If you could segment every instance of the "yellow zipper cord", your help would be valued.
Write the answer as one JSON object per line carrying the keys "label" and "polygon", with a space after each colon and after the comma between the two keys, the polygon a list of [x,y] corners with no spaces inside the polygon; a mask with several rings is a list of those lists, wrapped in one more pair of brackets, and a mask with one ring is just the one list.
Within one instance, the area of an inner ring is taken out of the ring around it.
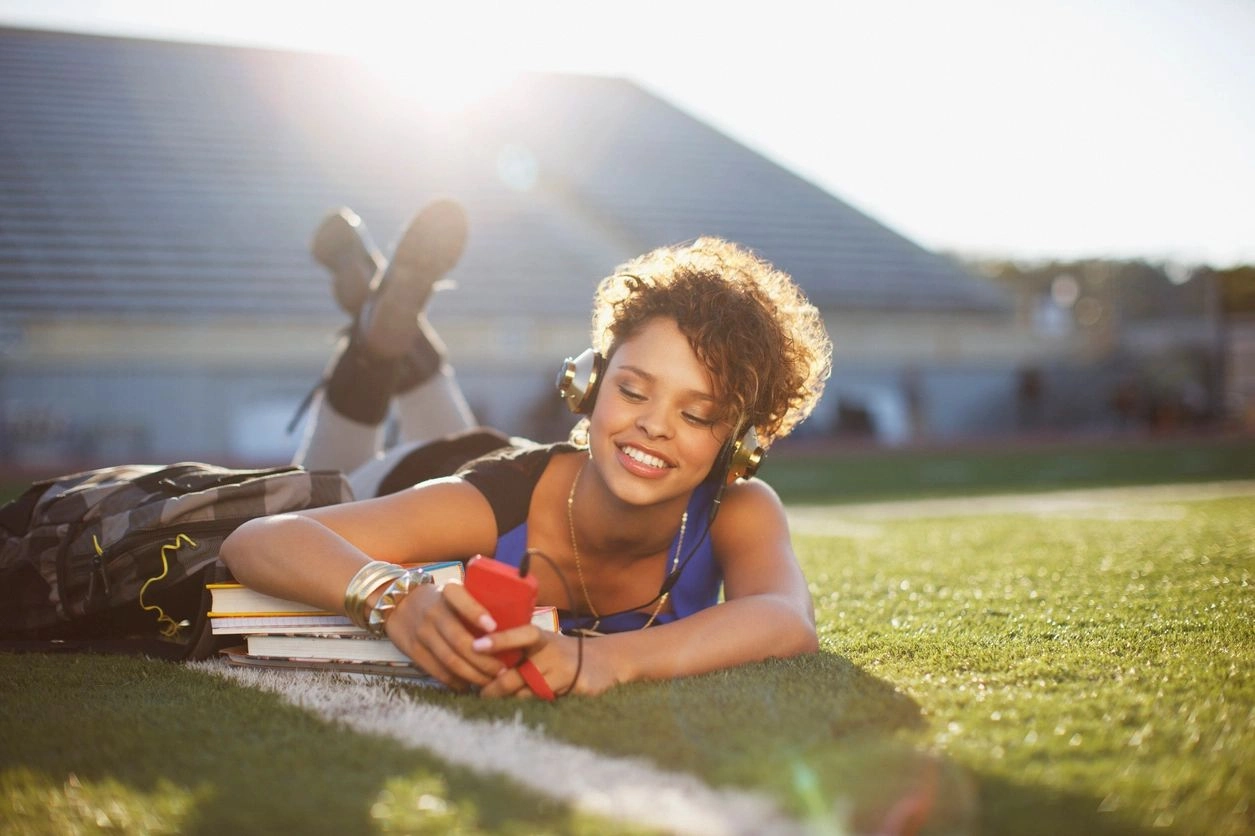
{"label": "yellow zipper cord", "polygon": [[[155,611],[157,615],[157,621],[159,625],[163,625],[160,630],[161,635],[167,638],[174,638],[183,626],[169,617],[159,605],[144,603],[144,595],[149,585],[166,577],[169,569],[169,559],[167,551],[176,551],[186,544],[195,548],[197,544],[185,534],[179,533],[173,541],[161,547],[160,552],[162,563],[162,573],[146,580],[140,590],[139,601],[141,608],[146,611]],[[103,557],[103,550],[94,534],[93,543],[98,555]]]}

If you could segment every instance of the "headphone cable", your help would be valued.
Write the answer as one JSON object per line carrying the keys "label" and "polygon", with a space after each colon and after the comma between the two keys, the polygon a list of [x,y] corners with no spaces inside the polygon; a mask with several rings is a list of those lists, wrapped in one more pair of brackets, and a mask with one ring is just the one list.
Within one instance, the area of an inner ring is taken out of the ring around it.
{"label": "headphone cable", "polygon": [[[646,609],[657,602],[676,586],[684,569],[709,537],[716,516],[720,506],[721,498],[727,483],[719,485],[712,503],[706,526],[699,537],[676,567],[667,574],[662,583],[658,592],[654,597],[640,605],[601,615],[597,620],[603,620]],[[578,635],[583,636],[583,629],[578,627]],[[569,589],[567,589],[568,600],[572,600]],[[573,604],[570,611],[574,612]],[[565,587],[565,578],[562,579]]]}
{"label": "headphone cable", "polygon": [[[574,610],[574,597],[570,587],[565,577],[559,569],[555,561],[541,550],[534,548],[528,548],[520,559],[519,570],[520,577],[525,577],[530,569],[530,559],[534,556],[539,557],[546,562],[560,581],[568,599],[568,605]],[[561,692],[555,696],[566,696],[572,691],[582,670],[583,646],[584,637],[582,633],[577,635],[577,663],[574,675],[569,685]]]}

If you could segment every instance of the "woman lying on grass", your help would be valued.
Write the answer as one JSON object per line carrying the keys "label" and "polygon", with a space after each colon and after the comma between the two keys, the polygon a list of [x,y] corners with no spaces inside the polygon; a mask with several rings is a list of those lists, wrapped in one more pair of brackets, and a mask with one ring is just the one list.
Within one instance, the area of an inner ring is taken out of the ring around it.
{"label": "woman lying on grass", "polygon": [[[414,662],[454,690],[476,690],[486,698],[531,694],[519,670],[505,666],[492,654],[519,648],[556,693],[596,694],[621,682],[696,674],[764,658],[812,652],[817,648],[812,601],[794,554],[781,501],[764,482],[745,476],[747,455],[790,432],[813,409],[828,374],[831,348],[820,318],[789,277],[735,244],[712,238],[653,251],[623,266],[596,288],[592,320],[593,347],[605,364],[588,380],[588,355],[570,370],[564,394],[573,410],[585,413],[569,442],[539,445],[475,430],[438,341],[421,312],[433,284],[461,253],[465,222],[455,204],[439,203],[421,212],[400,242],[392,264],[365,290],[363,284],[382,259],[360,240],[356,218],[329,220],[321,259],[337,272],[337,297],[356,318],[351,338],[330,372],[301,464],[349,469],[372,451],[391,398],[395,398],[404,442],[351,474],[358,502],[253,520],[224,543],[221,557],[239,581],[258,590],[346,613],[359,624],[376,623]],[[558,607],[563,634],[548,633],[530,625],[499,631],[488,612],[462,587],[403,583],[395,607],[376,606],[400,571],[386,564],[426,563],[484,554],[517,565],[529,548],[549,558],[530,561],[539,585],[538,604]],[[600,635],[579,649],[575,631]],[[488,634],[477,638],[465,624],[480,624]],[[491,447],[503,448],[466,462]]]}

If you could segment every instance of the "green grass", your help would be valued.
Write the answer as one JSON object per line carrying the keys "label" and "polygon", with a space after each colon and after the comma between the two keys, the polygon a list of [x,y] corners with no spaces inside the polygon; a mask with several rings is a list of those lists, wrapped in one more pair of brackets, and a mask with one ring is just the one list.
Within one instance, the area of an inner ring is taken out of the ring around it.
{"label": "green grass", "polygon": [[[521,718],[550,736],[692,772],[714,784],[757,789],[818,827],[845,821],[869,830],[897,798],[935,798],[925,833],[1040,834],[1255,833],[1255,641],[1251,523],[1255,498],[1130,507],[1127,518],[1000,516],[859,522],[848,537],[797,536],[797,545],[815,596],[823,651],[811,657],[772,661],[677,682],[632,684],[595,699],[569,699],[554,705],[495,703],[422,690],[417,695],[478,718]],[[480,777],[377,740],[318,722],[273,698],[173,665],[129,659],[0,656],[0,832],[67,833],[101,829],[160,832],[438,832],[455,826],[467,832],[605,832],[623,829],[541,800],[505,781]]]}
{"label": "green grass", "polygon": [[970,769],[980,785],[982,832],[1100,833],[1108,823],[1189,833],[1245,833],[1255,828],[1255,683],[1255,608],[1252,600],[1255,500],[1237,499],[1181,505],[1182,518],[1111,520],[1009,517],[906,521],[884,526],[883,535],[839,542],[815,539],[803,543],[826,646],[877,678],[894,682],[923,707],[928,727],[914,739]]}
{"label": "green grass", "polygon": [[605,824],[531,795],[500,779],[479,777],[420,753],[326,724],[272,696],[169,663],[109,656],[0,656],[0,833],[67,833],[94,831],[177,833],[246,833],[491,832],[605,832]]}
{"label": "green grass", "polygon": [[1224,437],[1212,439],[1173,439],[1094,442],[1064,441],[1038,444],[931,449],[812,451],[786,448],[768,455],[762,473],[787,502],[840,502],[1166,483],[1193,482],[1255,478],[1255,438]]}

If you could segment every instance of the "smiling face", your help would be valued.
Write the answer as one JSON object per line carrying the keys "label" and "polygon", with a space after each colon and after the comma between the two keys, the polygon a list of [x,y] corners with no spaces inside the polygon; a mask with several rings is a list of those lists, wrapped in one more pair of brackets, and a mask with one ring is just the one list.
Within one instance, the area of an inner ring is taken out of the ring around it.
{"label": "smiling face", "polygon": [[712,378],[673,319],[660,317],[648,320],[636,333],[621,342],[613,353],[601,383],[589,428],[589,443],[594,465],[611,493],[620,500],[637,506],[683,500],[709,473],[730,428],[717,420],[720,411]]}

